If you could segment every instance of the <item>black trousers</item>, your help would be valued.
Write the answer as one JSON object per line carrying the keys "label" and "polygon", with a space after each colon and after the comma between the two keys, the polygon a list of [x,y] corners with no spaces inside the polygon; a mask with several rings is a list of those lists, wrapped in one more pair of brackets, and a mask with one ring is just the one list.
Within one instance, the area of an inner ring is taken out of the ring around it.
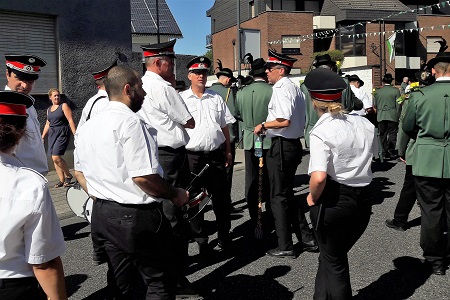
{"label": "black trousers", "polygon": [[[190,169],[194,174],[198,174],[203,169],[206,164],[209,164],[209,168],[204,172],[202,176],[197,179],[193,186],[192,192],[198,190],[205,187],[210,195],[214,213],[215,213],[218,230],[218,239],[222,241],[226,241],[230,240],[229,233],[231,226],[230,211],[231,213],[231,198],[228,189],[226,177],[225,162],[224,153],[222,149],[218,149],[210,152],[196,152],[188,151],[188,156]],[[197,228],[195,228],[195,240],[200,243],[207,242],[208,238],[203,229],[204,225],[204,217],[202,213],[200,213],[197,218],[199,223]]]}
{"label": "black trousers", "polygon": [[293,246],[291,225],[296,231],[301,231],[301,241],[306,242],[312,240],[313,236],[300,205],[295,202],[293,188],[296,170],[302,159],[302,146],[299,139],[287,139],[279,137],[274,137],[270,148],[267,155],[267,166],[270,184],[270,200],[272,212],[274,219],[275,228],[278,240],[278,248],[281,250],[292,250]]}
{"label": "black trousers", "polygon": [[[190,223],[178,217],[181,214],[178,214],[179,210],[173,203],[168,200],[162,202],[164,214],[171,224],[175,246],[177,271],[181,277],[187,269],[188,249],[188,242],[191,237],[191,222],[194,223],[198,221],[194,218]],[[169,183],[175,187],[185,188],[189,185],[190,179],[190,174],[187,153],[184,146],[176,149],[168,147],[162,147],[158,148],[159,158],[159,162],[164,172],[164,179]]]}
{"label": "black trousers", "polygon": [[409,215],[417,199],[415,185],[414,181],[414,177],[412,173],[412,165],[406,165],[404,180],[404,182],[397,205],[394,212],[394,221],[395,225],[400,226],[405,226],[408,220]]}
{"label": "black trousers", "polygon": [[12,278],[0,279],[0,299],[5,300],[27,300],[31,299],[36,300],[45,300],[48,298],[42,289],[41,289],[37,280],[35,277],[27,277],[23,278]]}
{"label": "black trousers", "polygon": [[383,151],[383,156],[390,155],[394,155],[395,153],[398,129],[398,122],[388,121],[380,121],[378,124],[378,128],[380,133],[380,137],[382,145]]}
{"label": "black trousers", "polygon": [[440,268],[445,267],[445,258],[450,255],[450,235],[447,233],[450,232],[450,179],[415,176],[415,181],[417,193],[417,197],[419,201],[421,209],[421,225],[420,244],[423,251],[423,255],[426,260],[431,263],[433,267]]}
{"label": "black trousers", "polygon": [[328,299],[339,300],[346,300],[352,297],[348,259],[347,254],[363,233],[369,223],[371,211],[370,196],[370,187],[358,188],[354,188],[342,185],[328,178],[325,189],[320,198],[318,204],[310,209],[311,220],[314,225],[319,224],[319,227],[315,231],[320,250],[319,259],[319,264],[315,282],[315,291],[313,299],[318,300]]}
{"label": "black trousers", "polygon": [[105,249],[108,259],[109,274],[115,279],[115,286],[109,286],[115,290],[109,292],[117,299],[140,299],[140,293],[138,289],[139,277],[141,277],[146,287],[146,299],[174,299],[174,294],[173,251],[172,235],[170,224],[162,212],[161,204],[156,203],[145,205],[125,205],[112,201],[97,199],[94,203],[91,230],[105,240]]}
{"label": "black trousers", "polygon": [[[256,226],[258,218],[257,212],[258,210],[259,177],[259,173],[260,169],[259,164],[259,158],[254,156],[254,149],[249,150],[245,150],[244,154],[245,156],[245,195],[248,208],[251,220],[252,226]],[[262,196],[262,202],[269,203],[269,195],[270,189],[269,184],[269,180],[267,168],[267,161],[266,157],[269,150],[263,150],[263,166],[262,170],[263,174],[262,189],[263,187]],[[270,209],[270,205],[266,205],[266,209]]]}

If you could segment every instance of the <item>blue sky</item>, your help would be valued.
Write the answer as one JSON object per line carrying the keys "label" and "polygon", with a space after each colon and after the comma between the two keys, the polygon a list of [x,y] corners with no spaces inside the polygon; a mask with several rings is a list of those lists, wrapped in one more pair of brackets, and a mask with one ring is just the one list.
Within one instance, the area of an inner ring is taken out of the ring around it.
{"label": "blue sky", "polygon": [[169,7],[183,34],[183,39],[178,39],[175,45],[175,53],[182,54],[203,55],[208,50],[205,48],[206,42],[206,35],[210,34],[211,27],[210,24],[210,18],[206,17],[206,11],[212,7],[214,3],[214,0],[166,0]]}

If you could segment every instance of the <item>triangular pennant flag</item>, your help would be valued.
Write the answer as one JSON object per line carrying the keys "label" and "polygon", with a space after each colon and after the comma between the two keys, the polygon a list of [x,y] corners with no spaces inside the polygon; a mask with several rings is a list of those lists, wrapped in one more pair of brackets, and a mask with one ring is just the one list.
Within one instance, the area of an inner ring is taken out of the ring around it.
{"label": "triangular pennant flag", "polygon": [[386,40],[389,53],[389,57],[391,63],[395,58],[395,45],[396,33],[394,33]]}

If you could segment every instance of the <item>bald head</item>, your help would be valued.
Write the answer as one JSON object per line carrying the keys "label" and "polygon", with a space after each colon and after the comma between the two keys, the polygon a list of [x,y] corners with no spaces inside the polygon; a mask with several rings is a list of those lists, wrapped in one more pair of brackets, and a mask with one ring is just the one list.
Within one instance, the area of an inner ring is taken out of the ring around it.
{"label": "bald head", "polygon": [[126,66],[116,66],[111,69],[106,77],[105,82],[105,87],[109,97],[110,101],[116,101],[121,102],[128,106],[132,111],[137,112],[141,108],[145,94],[145,93],[142,87],[142,82],[139,76],[138,72],[131,68]]}
{"label": "bald head", "polygon": [[139,74],[133,69],[129,67],[125,66],[116,66],[109,71],[104,83],[107,92],[110,98],[114,98],[122,95],[123,88],[128,84],[132,86],[136,85],[140,79],[139,78]]}

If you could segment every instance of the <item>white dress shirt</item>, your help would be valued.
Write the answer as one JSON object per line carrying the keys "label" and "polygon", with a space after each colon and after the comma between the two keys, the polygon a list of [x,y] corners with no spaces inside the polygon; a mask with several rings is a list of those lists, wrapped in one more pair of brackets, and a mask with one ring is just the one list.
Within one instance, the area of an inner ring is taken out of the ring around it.
{"label": "white dress shirt", "polygon": [[268,114],[266,122],[272,121],[278,118],[289,120],[291,124],[287,127],[278,129],[268,129],[266,132],[266,136],[270,138],[278,136],[291,139],[299,138],[303,135],[305,124],[305,109],[306,109],[304,96],[299,87],[294,84],[289,78],[284,77],[273,85],[273,91],[271,99],[268,105]]}
{"label": "white dress shirt", "polygon": [[87,182],[87,187],[89,194],[99,198],[114,201],[125,204],[148,204],[155,201],[159,202],[163,199],[152,197],[145,193],[133,182],[132,178],[147,175],[158,174],[163,178],[163,171],[157,160],[158,155],[156,141],[156,130],[146,123],[125,104],[115,101],[111,101],[104,111],[87,122],[76,132],[74,158],[75,170],[83,172]]}
{"label": "white dress shirt", "polygon": [[354,115],[343,115],[343,117],[334,117],[328,113],[324,113],[319,119],[313,128],[310,133],[310,158],[308,174],[317,171],[325,172],[334,180],[344,185],[356,187],[365,186],[369,184],[372,179],[371,164],[373,156],[378,150],[378,144],[376,140],[375,128],[367,119]]}
{"label": "white dress shirt", "polygon": [[157,130],[157,141],[159,147],[167,146],[175,149],[187,144],[189,137],[184,127],[188,120],[192,118],[184,102],[176,91],[169,82],[165,81],[160,75],[147,70],[145,74],[142,78],[143,84],[143,88],[147,94],[142,107],[138,114],[149,124]]}
{"label": "white dress shirt", "polygon": [[193,93],[191,88],[180,93],[190,113],[194,118],[196,125],[194,129],[187,129],[190,139],[186,147],[187,150],[194,151],[212,151],[218,149],[225,141],[225,137],[221,129],[236,121],[229,111],[227,106],[219,94],[210,90],[205,90],[205,91],[200,99]]}
{"label": "white dress shirt", "polygon": [[[87,120],[88,115],[91,110],[90,119],[99,113],[104,111],[109,102],[108,94],[107,94],[106,90],[100,89],[99,89],[96,95],[92,96],[87,102],[84,108],[83,108],[80,120],[78,124],[78,127],[82,126]],[[95,102],[95,100],[99,98],[101,98],[97,101]]]}
{"label": "white dress shirt", "polygon": [[371,97],[365,92],[362,89],[350,84],[351,89],[357,98],[363,102],[363,108],[360,110],[354,110],[350,113],[355,114],[357,114],[363,116],[367,115],[366,114],[366,109],[371,108],[373,105]]}
{"label": "white dress shirt", "polygon": [[[14,152],[14,155],[27,167],[37,171],[41,174],[45,176],[48,172],[48,162],[40,129],[40,125],[35,107],[31,106],[26,109],[27,116],[26,127],[26,133],[21,139]],[[5,86],[5,90],[12,90],[7,86]]]}
{"label": "white dress shirt", "polygon": [[34,276],[31,264],[42,264],[62,255],[66,248],[61,228],[47,185],[47,180],[40,174],[35,171],[25,167],[16,157],[0,152],[0,274],[0,278],[11,278],[30,277]]}

